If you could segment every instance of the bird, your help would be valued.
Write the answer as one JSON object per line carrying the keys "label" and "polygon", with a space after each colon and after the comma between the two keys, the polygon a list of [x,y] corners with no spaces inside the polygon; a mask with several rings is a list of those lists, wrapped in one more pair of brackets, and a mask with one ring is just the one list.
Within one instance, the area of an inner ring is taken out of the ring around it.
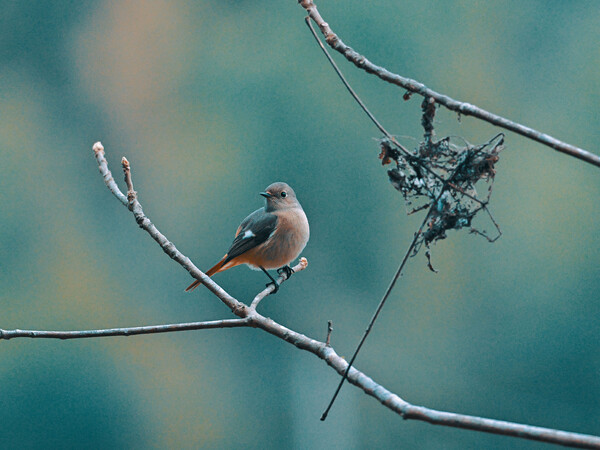
{"label": "bird", "polygon": [[[297,198],[293,189],[287,184],[283,182],[275,182],[258,194],[265,198],[265,206],[253,212],[242,221],[237,230],[233,241],[229,249],[222,259],[205,273],[210,276],[242,264],[248,265],[251,269],[263,271],[271,281],[267,286],[273,284],[275,288],[273,293],[277,292],[280,284],[269,274],[268,270],[276,268],[279,275],[284,271],[289,278],[293,272],[288,263],[296,259],[305,247],[310,237],[309,224],[305,213]],[[187,293],[202,284],[201,280],[196,280],[185,289]]]}

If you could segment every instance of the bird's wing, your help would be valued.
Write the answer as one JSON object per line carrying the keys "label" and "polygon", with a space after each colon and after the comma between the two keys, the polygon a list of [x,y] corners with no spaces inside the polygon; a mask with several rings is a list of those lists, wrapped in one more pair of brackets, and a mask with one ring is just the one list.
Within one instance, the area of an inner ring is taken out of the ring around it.
{"label": "bird's wing", "polygon": [[250,214],[240,225],[234,240],[227,254],[224,264],[267,241],[272,234],[276,229],[278,220],[277,216],[273,214],[265,212],[264,207]]}

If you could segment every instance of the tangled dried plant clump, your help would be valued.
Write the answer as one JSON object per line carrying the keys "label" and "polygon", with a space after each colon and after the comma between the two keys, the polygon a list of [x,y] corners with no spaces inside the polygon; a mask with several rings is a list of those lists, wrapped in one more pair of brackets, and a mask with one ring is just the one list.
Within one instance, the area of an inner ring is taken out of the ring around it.
{"label": "tangled dried plant clump", "polygon": [[[395,166],[387,171],[391,183],[404,197],[409,215],[428,208],[428,214],[414,248],[414,256],[424,244],[427,248],[426,257],[430,258],[429,249],[431,244],[447,237],[446,232],[453,229],[458,230],[469,226],[471,232],[485,237],[488,241],[493,242],[501,235],[500,229],[487,207],[490,199],[500,151],[504,148],[504,134],[500,133],[485,143],[478,145],[472,145],[463,139],[448,136],[438,140],[434,140],[433,119],[435,112],[435,104],[426,100],[422,104],[423,114],[422,124],[425,130],[424,139],[413,152],[408,151],[398,144],[395,139],[384,138],[380,140],[381,153],[379,157],[384,165],[394,162]],[[487,213],[497,232],[492,238],[485,230],[481,231],[472,226],[473,220],[482,209]],[[483,184],[487,186],[485,197],[479,197],[476,186]]]}
{"label": "tangled dried plant clump", "polygon": [[[487,207],[495,174],[495,165],[499,159],[498,155],[503,148],[504,133],[500,133],[486,143],[476,146],[471,145],[465,139],[462,146],[454,143],[450,136],[434,141],[434,119],[437,105],[443,104],[438,95],[432,91],[424,96],[421,108],[423,112],[421,123],[424,129],[424,140],[413,153],[399,143],[381,124],[369,110],[350,85],[312,27],[311,18],[317,22],[326,36],[326,40],[330,45],[334,41],[341,45],[341,41],[329,29],[328,24],[323,21],[312,2],[303,2],[303,6],[309,11],[306,22],[317,43],[350,94],[369,118],[384,136],[380,141],[381,147],[380,159],[384,165],[396,162],[396,167],[388,171],[391,183],[404,196],[407,206],[411,206],[415,198],[427,198],[426,203],[413,209],[409,214],[429,208],[425,221],[419,229],[415,240],[411,244],[409,252],[414,256],[424,244],[427,248],[426,254],[432,271],[429,250],[430,244],[446,237],[446,230],[470,227],[471,232],[482,235],[491,242],[495,241],[501,234],[499,227]],[[472,221],[480,210],[485,210],[496,228],[497,236],[492,238],[484,231],[480,231],[472,226]],[[482,179],[488,183],[488,194],[484,200],[479,199],[475,186]],[[360,55],[354,62],[362,68],[368,61]],[[403,95],[404,100],[409,100],[412,93],[416,91],[410,82],[410,89]],[[349,47],[347,52],[354,52]],[[349,53],[343,53],[348,57]]]}

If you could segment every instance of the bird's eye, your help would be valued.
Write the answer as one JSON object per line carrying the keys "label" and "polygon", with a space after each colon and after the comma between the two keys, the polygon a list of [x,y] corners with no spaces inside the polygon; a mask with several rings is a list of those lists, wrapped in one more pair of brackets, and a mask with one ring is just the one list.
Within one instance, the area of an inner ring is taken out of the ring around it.
{"label": "bird's eye", "polygon": [[284,191],[282,191],[280,195],[281,195],[282,198],[285,198],[287,195],[288,194]]}

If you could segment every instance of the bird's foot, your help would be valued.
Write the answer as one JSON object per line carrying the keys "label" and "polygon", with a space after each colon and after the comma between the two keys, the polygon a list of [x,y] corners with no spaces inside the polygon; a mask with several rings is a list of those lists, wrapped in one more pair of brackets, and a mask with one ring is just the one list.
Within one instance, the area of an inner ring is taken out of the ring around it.
{"label": "bird's foot", "polygon": [[277,272],[280,276],[283,273],[287,274],[286,275],[286,279],[289,279],[294,272],[294,270],[288,265],[287,265],[278,269]]}
{"label": "bird's foot", "polygon": [[266,284],[266,287],[274,286],[274,289],[272,293],[273,294],[277,293],[279,289],[280,285],[280,283],[276,281],[272,281],[272,282]]}

